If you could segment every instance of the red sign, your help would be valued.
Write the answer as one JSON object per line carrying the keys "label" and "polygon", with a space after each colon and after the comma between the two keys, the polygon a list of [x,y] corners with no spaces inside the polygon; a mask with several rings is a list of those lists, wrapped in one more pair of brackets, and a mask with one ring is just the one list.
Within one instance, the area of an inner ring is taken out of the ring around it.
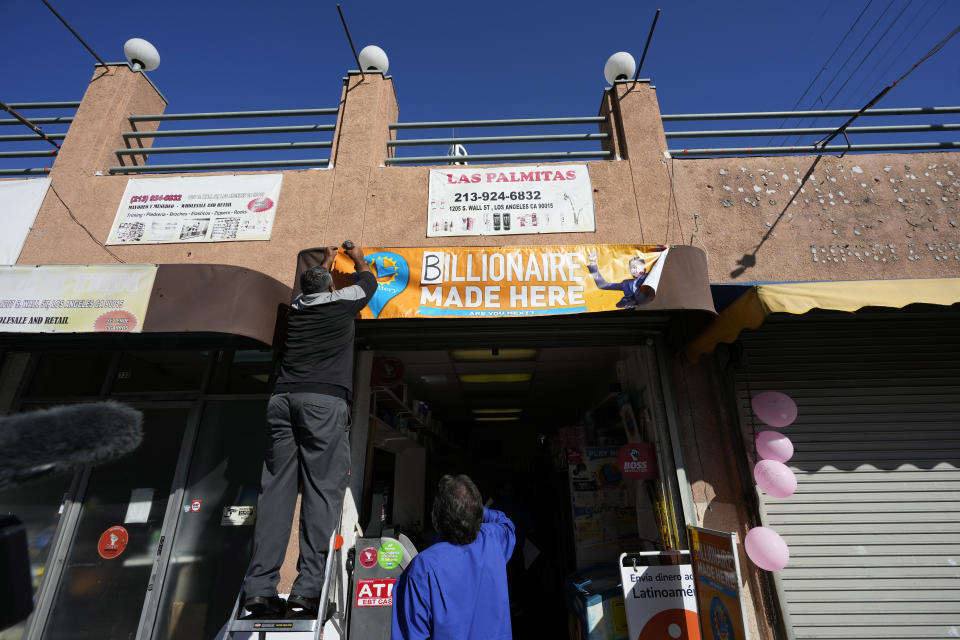
{"label": "red sign", "polygon": [[648,443],[631,443],[622,446],[618,453],[618,467],[626,478],[641,479],[651,479],[657,477],[657,467],[655,455],[652,445]]}
{"label": "red sign", "polygon": [[200,509],[202,504],[202,500],[197,499],[192,501],[190,506],[190,510],[193,512],[198,512]]}
{"label": "red sign", "polygon": [[361,565],[366,568],[371,568],[377,563],[378,553],[376,549],[372,547],[367,547],[360,552],[359,559]]}
{"label": "red sign", "polygon": [[394,585],[396,578],[380,578],[378,579],[358,579],[357,590],[356,607],[369,607],[392,606],[393,602],[392,594]]}
{"label": "red sign", "polygon": [[121,526],[114,526],[107,529],[100,537],[98,543],[98,552],[101,557],[109,560],[117,557],[124,551],[127,545],[129,537],[127,530]]}
{"label": "red sign", "polygon": [[404,366],[402,361],[394,357],[378,357],[372,362],[371,383],[376,386],[392,386],[401,382],[404,374]]}

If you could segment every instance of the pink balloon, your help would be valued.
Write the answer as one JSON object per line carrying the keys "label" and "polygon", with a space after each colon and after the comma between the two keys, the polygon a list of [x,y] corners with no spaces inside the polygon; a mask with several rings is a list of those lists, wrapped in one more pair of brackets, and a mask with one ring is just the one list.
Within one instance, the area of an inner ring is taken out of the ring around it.
{"label": "pink balloon", "polygon": [[751,401],[752,408],[757,417],[767,425],[780,428],[788,426],[794,422],[798,412],[796,404],[789,396],[780,392],[766,391],[755,395]]}
{"label": "pink balloon", "polygon": [[754,478],[759,488],[767,494],[773,497],[780,498],[788,497],[794,493],[797,487],[797,479],[793,472],[785,465],[774,460],[761,460],[754,467]]}
{"label": "pink balloon", "polygon": [[761,458],[768,460],[772,460],[783,463],[789,460],[795,451],[792,442],[787,436],[775,431],[766,430],[758,433],[756,437],[756,446],[757,452]]}
{"label": "pink balloon", "polygon": [[764,527],[754,527],[746,534],[744,543],[748,557],[760,568],[770,571],[782,570],[789,562],[789,550],[787,545],[780,535],[770,528]]}

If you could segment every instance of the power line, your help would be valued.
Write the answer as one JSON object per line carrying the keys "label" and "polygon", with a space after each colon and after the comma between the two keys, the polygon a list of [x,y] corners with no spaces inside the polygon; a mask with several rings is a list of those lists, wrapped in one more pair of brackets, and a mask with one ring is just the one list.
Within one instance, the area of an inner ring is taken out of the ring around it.
{"label": "power line", "polygon": [[[902,58],[904,54],[926,28],[937,14],[941,11],[947,0],[941,0],[940,4],[915,33],[908,43],[898,52],[883,71],[868,87],[876,83],[876,81],[886,77],[898,60]],[[863,99],[867,99],[865,95]]]}
{"label": "power line", "polygon": [[[816,82],[825,70],[848,37],[853,31],[866,11],[871,5],[874,0],[869,0],[850,27],[821,68],[790,110],[794,111]],[[777,125],[776,129],[782,127],[786,121],[786,117]],[[773,137],[767,142],[772,146]],[[787,136],[783,136],[785,141]]]}
{"label": "power line", "polygon": [[[896,38],[886,49],[882,55],[873,65],[870,71],[861,74],[861,81],[852,91],[853,95],[861,96],[861,89],[869,78],[868,88],[872,86],[876,80],[872,73],[879,68],[893,50],[910,31],[915,22],[919,19],[923,9],[921,8],[914,13],[910,22],[905,25],[903,30],[898,34]],[[868,96],[857,98],[855,103],[860,103]],[[894,61],[902,54],[903,50],[895,56]],[[881,78],[885,75],[882,73],[877,77]],[[919,31],[914,31],[915,36],[919,34]]]}
{"label": "power line", "polygon": [[880,43],[893,26],[902,16],[908,7],[912,4],[913,0],[910,0],[891,22],[871,48],[858,64],[853,70],[848,77],[833,96],[824,108],[829,109],[839,95],[863,64],[869,57]]}
{"label": "power line", "polygon": [[[807,108],[812,110],[818,101],[823,105],[823,96],[853,57],[876,27],[883,17],[893,4],[895,0],[890,0],[890,2],[870,28],[866,32],[863,37],[850,53],[847,58],[823,89],[819,95]],[[801,139],[798,135],[794,140],[794,146]],[[802,126],[805,121],[801,120],[797,124],[798,127]]]}

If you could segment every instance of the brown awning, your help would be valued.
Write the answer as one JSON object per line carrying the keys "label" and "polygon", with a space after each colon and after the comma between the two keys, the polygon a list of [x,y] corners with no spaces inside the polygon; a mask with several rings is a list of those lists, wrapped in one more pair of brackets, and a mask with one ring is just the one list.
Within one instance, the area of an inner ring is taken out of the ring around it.
{"label": "brown awning", "polygon": [[143,328],[144,333],[214,332],[249,337],[268,345],[273,342],[278,306],[289,303],[291,294],[290,288],[271,277],[250,269],[227,265],[162,264],[158,267]]}

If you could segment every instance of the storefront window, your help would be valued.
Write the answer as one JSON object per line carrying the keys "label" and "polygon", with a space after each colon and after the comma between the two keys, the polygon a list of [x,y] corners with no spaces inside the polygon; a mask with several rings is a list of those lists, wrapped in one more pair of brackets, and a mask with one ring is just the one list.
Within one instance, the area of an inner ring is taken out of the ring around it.
{"label": "storefront window", "polygon": [[97,396],[101,393],[108,368],[112,358],[112,353],[107,351],[69,351],[67,352],[44,352],[37,355],[36,368],[25,395],[29,397],[62,397]]}
{"label": "storefront window", "polygon": [[133,454],[93,470],[90,475],[72,544],[65,559],[63,572],[43,637],[53,639],[78,640],[135,637],[152,568],[156,555],[175,468],[187,419],[188,409],[144,409],[144,442]]}
{"label": "storefront window", "polygon": [[134,351],[122,353],[116,375],[111,388],[112,393],[195,391],[201,390],[210,364],[210,351],[168,351]]}
{"label": "storefront window", "polygon": [[[58,475],[8,487],[0,491],[0,513],[9,513],[14,515],[26,526],[33,591],[36,596],[45,574],[49,561],[49,555],[61,514],[61,504],[70,486],[72,475]],[[0,632],[0,640],[19,640],[23,635],[26,624],[22,623]]]}

